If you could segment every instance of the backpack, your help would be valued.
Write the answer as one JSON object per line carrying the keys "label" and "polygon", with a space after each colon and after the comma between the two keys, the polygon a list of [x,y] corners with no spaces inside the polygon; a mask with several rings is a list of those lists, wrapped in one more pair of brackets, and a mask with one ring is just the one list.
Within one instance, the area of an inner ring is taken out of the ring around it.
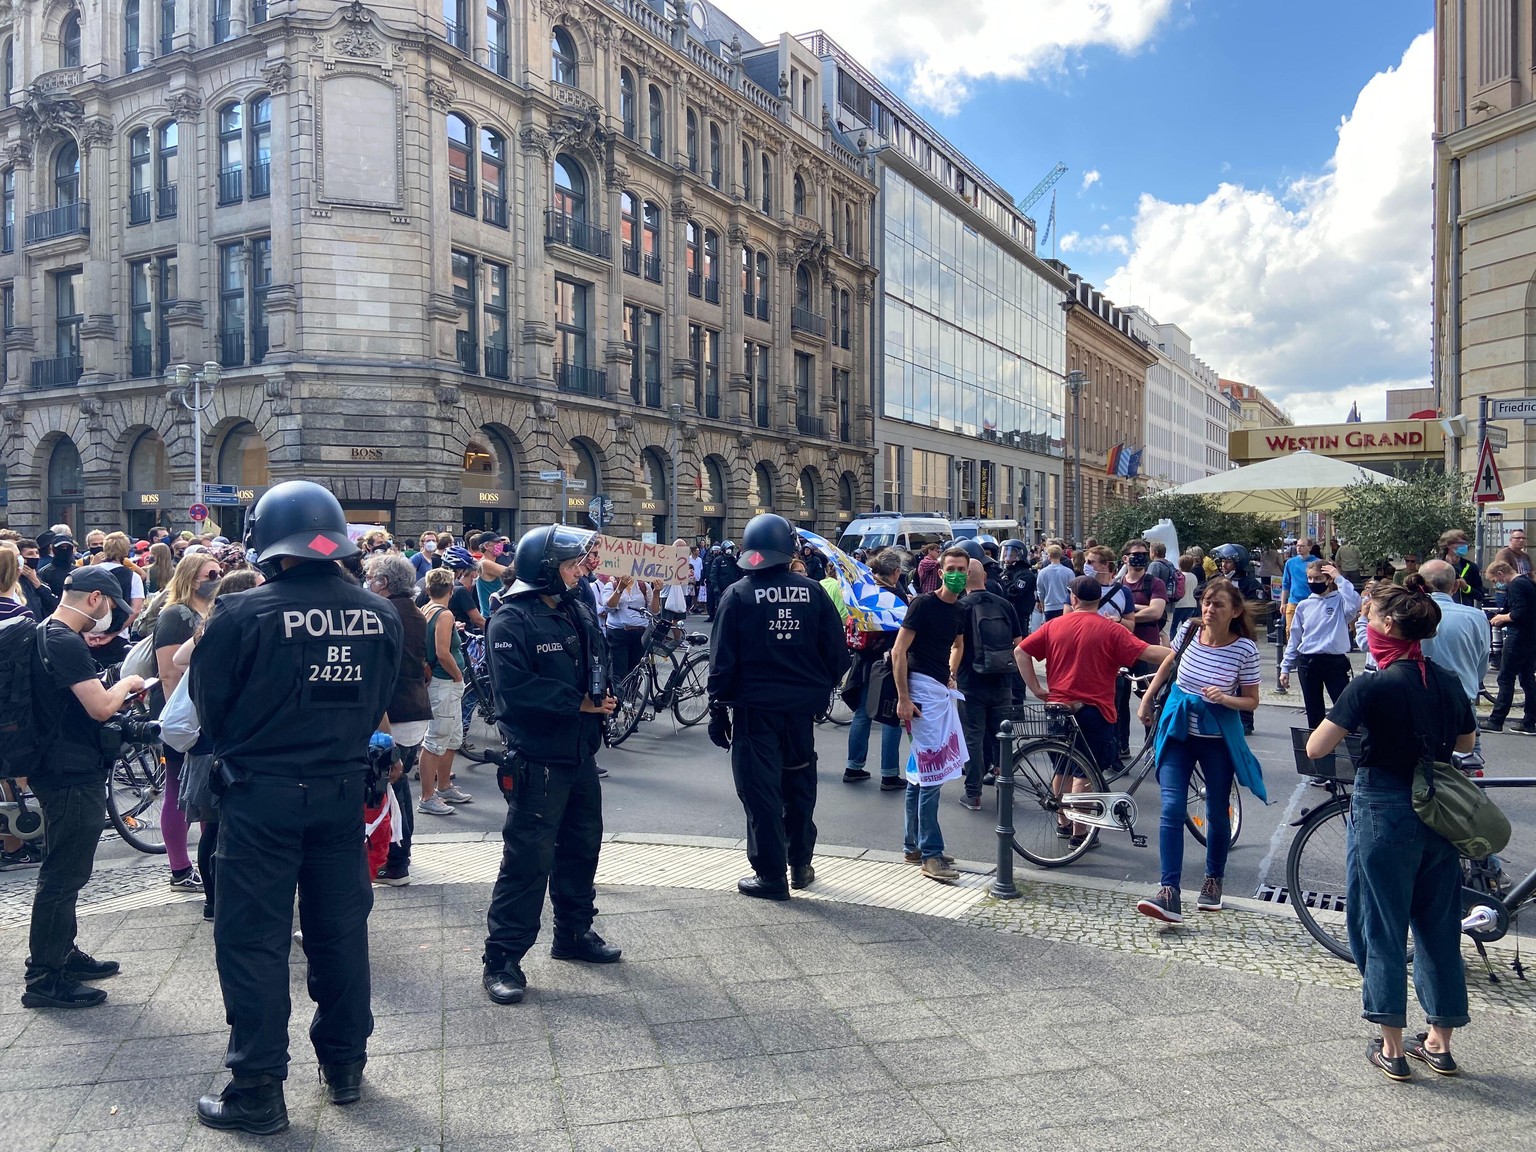
{"label": "backpack", "polygon": [[970,605],[971,635],[967,638],[972,672],[982,675],[1000,675],[1015,667],[1013,655],[1014,626],[1009,619],[1009,613],[1004,602],[992,596],[980,597]]}
{"label": "backpack", "polygon": [[44,746],[46,734],[40,730],[35,716],[32,684],[34,672],[33,655],[39,625],[30,617],[23,615],[0,621],[0,776],[9,777],[27,774],[35,769],[37,756]]}
{"label": "backpack", "polygon": [[1174,600],[1182,599],[1186,593],[1188,573],[1180,569],[1175,572],[1174,589]]}

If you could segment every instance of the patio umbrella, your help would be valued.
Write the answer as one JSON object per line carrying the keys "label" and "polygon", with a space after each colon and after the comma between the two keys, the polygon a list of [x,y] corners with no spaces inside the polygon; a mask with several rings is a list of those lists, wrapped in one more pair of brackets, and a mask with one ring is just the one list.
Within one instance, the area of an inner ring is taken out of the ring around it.
{"label": "patio umbrella", "polygon": [[1305,519],[1306,513],[1336,510],[1349,486],[1364,483],[1400,485],[1403,481],[1350,462],[1304,450],[1209,476],[1172,489],[1171,494],[1215,497],[1223,511]]}
{"label": "patio umbrella", "polygon": [[1489,503],[1485,507],[1491,510],[1514,510],[1536,507],[1536,480],[1531,480],[1506,488],[1503,500]]}

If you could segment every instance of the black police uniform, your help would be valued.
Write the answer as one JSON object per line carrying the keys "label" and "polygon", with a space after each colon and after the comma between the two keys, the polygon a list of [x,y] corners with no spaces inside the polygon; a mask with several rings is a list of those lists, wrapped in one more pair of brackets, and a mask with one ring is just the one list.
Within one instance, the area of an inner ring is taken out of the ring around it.
{"label": "black police uniform", "polygon": [[786,867],[801,868],[811,863],[817,833],[813,818],[817,786],[814,717],[825,709],[831,690],[848,670],[849,662],[841,619],[830,598],[818,584],[781,566],[742,574],[722,598],[713,635],[708,690],[711,703],[732,705],[731,759],[735,788],[747,815],[748,860],[764,885],[775,890],[784,887]]}
{"label": "black police uniform", "polygon": [[387,603],[352,584],[332,561],[299,561],[256,589],[220,599],[191,661],[190,691],[223,780],[217,862],[220,895],[215,907],[215,955],[231,1033],[226,1063],[239,1083],[263,1077],[285,1080],[288,1066],[289,961],[294,895],[297,887],[310,996],[317,1004],[309,1035],[323,1067],[360,1066],[372,1027],[367,921],[373,900],[363,833],[364,781],[368,744],[394,692],[402,640],[400,620]]}
{"label": "black police uniform", "polygon": [[550,607],[539,594],[525,593],[502,603],[487,624],[488,664],[498,726],[508,748],[519,756],[503,832],[503,856],[487,915],[487,936],[483,959],[488,974],[518,963],[537,938],[547,884],[557,941],[585,935],[597,914],[594,883],[603,829],[600,786],[595,756],[602,737],[602,715],[579,710],[591,688],[594,663],[606,668],[607,652],[588,594],[580,584]]}

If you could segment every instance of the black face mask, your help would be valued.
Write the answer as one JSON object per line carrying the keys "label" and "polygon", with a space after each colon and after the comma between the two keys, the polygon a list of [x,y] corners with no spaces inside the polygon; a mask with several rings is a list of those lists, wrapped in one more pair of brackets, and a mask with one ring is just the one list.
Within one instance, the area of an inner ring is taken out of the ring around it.
{"label": "black face mask", "polygon": [[1131,554],[1127,556],[1127,563],[1130,568],[1139,570],[1147,567],[1149,560],[1148,554]]}
{"label": "black face mask", "polygon": [[1308,586],[1311,593],[1318,595],[1324,595],[1330,590],[1330,586],[1328,582],[1324,581],[1309,581]]}
{"label": "black face mask", "polygon": [[37,570],[40,563],[40,557],[26,557],[24,560],[24,564],[30,569]]}

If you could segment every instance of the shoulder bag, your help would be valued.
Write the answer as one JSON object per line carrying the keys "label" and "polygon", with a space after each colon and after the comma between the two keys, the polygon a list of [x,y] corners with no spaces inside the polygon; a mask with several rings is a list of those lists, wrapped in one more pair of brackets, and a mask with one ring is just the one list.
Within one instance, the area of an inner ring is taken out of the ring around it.
{"label": "shoulder bag", "polygon": [[[1426,825],[1450,841],[1463,856],[1479,859],[1504,850],[1511,837],[1510,820],[1478,785],[1452,764],[1435,759],[1429,739],[1419,732],[1416,717],[1413,728],[1421,744],[1420,758],[1414,772],[1412,802],[1415,812]],[[1438,707],[1441,695],[1438,678],[1432,677]]]}
{"label": "shoulder bag", "polygon": [[890,661],[888,656],[875,663],[871,669],[865,703],[866,713],[872,721],[889,726],[899,726],[901,722],[897,715],[898,691]]}

